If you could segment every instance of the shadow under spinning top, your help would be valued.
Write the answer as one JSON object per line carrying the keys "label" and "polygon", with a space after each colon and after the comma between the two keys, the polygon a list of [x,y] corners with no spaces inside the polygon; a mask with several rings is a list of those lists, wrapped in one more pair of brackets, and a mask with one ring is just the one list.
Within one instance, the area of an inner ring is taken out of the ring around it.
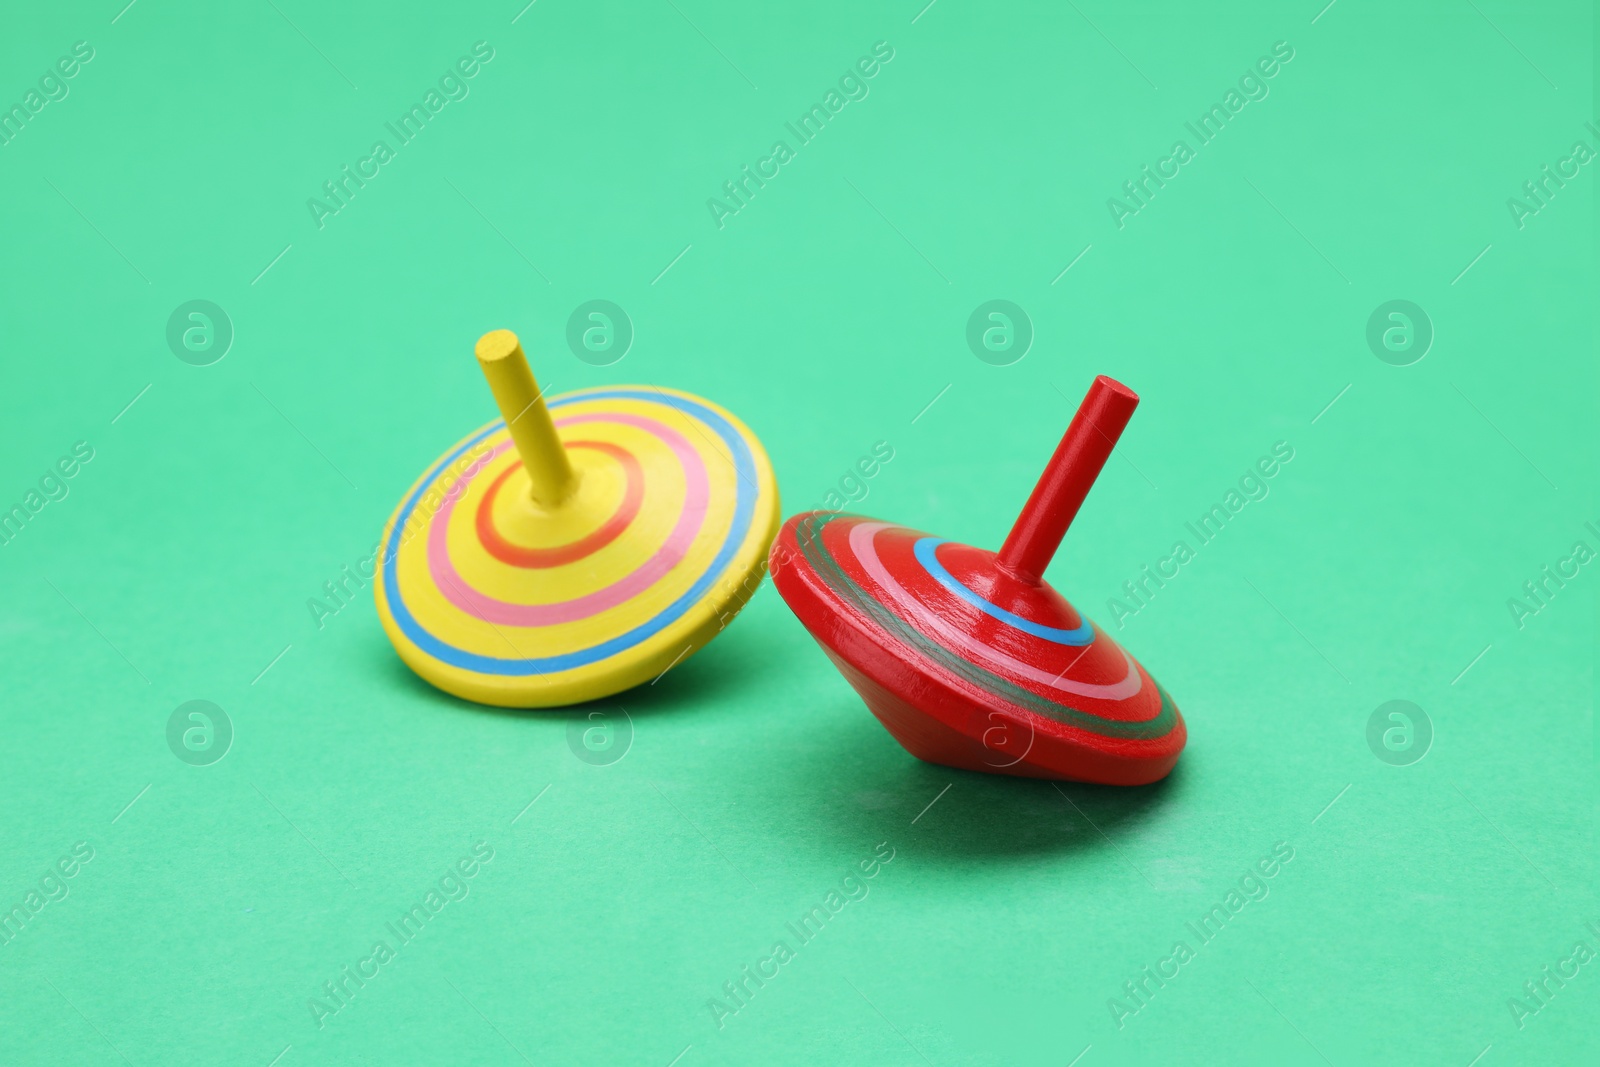
{"label": "shadow under spinning top", "polygon": [[690,394],[646,385],[593,388],[543,399],[515,334],[497,329],[478,340],[475,354],[503,416],[447,450],[408,491],[385,529],[376,601],[382,625],[405,663],[434,686],[471,701],[510,707],[547,707],[597,699],[652,680],[702,647],[738,612],[754,591],[779,520],[779,496],[769,460],[757,439],[738,419],[717,405]]}
{"label": "shadow under spinning top", "polygon": [[1147,784],[1168,775],[1186,742],[1186,727],[1172,699],[1134,658],[1044,581],[1042,575],[1139,401],[1134,392],[1102,375],[1096,379],[998,554],[863,517],[815,510],[789,518],[773,546],[770,568],[779,593],[885,727],[913,755],[930,762],[992,773],[1119,785]]}

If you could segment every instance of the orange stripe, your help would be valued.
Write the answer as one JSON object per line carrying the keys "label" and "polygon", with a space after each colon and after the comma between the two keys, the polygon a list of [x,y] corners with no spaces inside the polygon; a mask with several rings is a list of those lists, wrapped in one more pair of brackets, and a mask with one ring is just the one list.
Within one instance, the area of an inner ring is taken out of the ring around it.
{"label": "orange stripe", "polygon": [[535,548],[516,545],[503,538],[493,524],[493,504],[502,485],[511,474],[520,468],[518,464],[511,464],[494,479],[479,504],[476,514],[476,529],[480,543],[494,558],[511,565],[529,568],[549,568],[577,561],[612,543],[636,517],[641,505],[644,491],[642,471],[637,460],[632,454],[613,444],[595,441],[572,441],[565,443],[568,448],[583,447],[594,449],[610,455],[622,465],[626,479],[624,496],[618,508],[604,524],[589,535],[569,544],[548,548]]}

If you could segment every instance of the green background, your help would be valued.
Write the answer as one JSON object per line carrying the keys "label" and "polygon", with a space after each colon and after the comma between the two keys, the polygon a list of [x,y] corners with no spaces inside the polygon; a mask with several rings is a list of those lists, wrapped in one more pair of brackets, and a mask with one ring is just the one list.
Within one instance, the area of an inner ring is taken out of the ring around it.
{"label": "green background", "polygon": [[[1593,163],[1518,229],[1505,202],[1581,138],[1594,147],[1593,10],[1578,3],[1274,4],[719,4],[698,0],[417,5],[115,1],[14,7],[0,36],[0,99],[9,107],[81,39],[96,55],[0,154],[3,223],[0,506],[11,508],[80,439],[95,455],[0,553],[0,683],[6,727],[0,902],[10,908],[79,840],[96,855],[0,954],[0,1062],[11,1064],[853,1063],[894,1064],[1567,1064],[1599,1052],[1600,962],[1591,962],[1519,1029],[1507,1004],[1596,925],[1593,564],[1518,629],[1506,601],[1594,533]],[[1125,380],[1144,401],[1052,568],[1052,581],[1093,617],[1279,441],[1294,461],[1117,634],[1173,693],[1191,729],[1178,770],[1161,786],[1124,791],[987,777],[917,763],[879,727],[768,586],[704,653],[598,709],[634,727],[630,751],[608,767],[577,760],[567,737],[584,712],[501,713],[443,697],[406,672],[380,632],[368,591],[318,628],[306,601],[369,552],[400,493],[445,447],[494,413],[469,351],[482,330],[516,328],[552,390],[643,381],[702,393],[738,413],[766,443],[790,513],[816,505],[878,440],[895,449],[858,509],[957,539],[996,547],[1093,374]],[[896,54],[833,122],[720,230],[705,204],[880,39]],[[495,59],[320,230],[304,204],[481,39]],[[1295,58],[1121,230],[1105,205],[1280,40]],[[480,840],[495,859],[321,1029],[306,1004]],[[895,859],[720,1030],[706,1004],[883,841]],[[566,348],[567,315],[594,297],[625,307],[637,333],[626,359],[599,369]],[[220,763],[189,767],[167,749],[167,717],[191,698],[224,707],[237,735]],[[237,335],[220,363],[191,367],[167,349],[167,316],[192,298],[223,306]],[[1036,336],[1021,362],[991,367],[966,347],[968,314],[996,297],[1024,307]],[[1367,317],[1391,298],[1425,308],[1436,337],[1420,363],[1391,367],[1366,346]],[[1435,736],[1421,762],[1391,767],[1367,748],[1367,718],[1393,698],[1423,707]],[[1281,840],[1296,856],[1208,946],[1185,930]],[[1106,1003],[1182,938],[1197,956],[1119,1030]]]}

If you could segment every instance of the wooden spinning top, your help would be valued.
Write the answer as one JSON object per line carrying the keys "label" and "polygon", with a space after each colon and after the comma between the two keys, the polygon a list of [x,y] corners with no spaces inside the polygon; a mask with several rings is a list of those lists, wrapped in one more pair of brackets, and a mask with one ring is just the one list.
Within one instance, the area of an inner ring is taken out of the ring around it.
{"label": "wooden spinning top", "polygon": [[384,531],[381,579],[374,583],[379,619],[403,660],[430,684],[471,701],[513,707],[545,707],[595,699],[650,681],[703,646],[736,614],[754,591],[779,520],[778,492],[769,460],[756,437],[732,414],[701,397],[653,386],[603,387],[543,399],[515,334],[497,329],[478,340],[475,354],[503,417],[467,436],[428,468],[403,498]]}
{"label": "wooden spinning top", "polygon": [[1097,377],[998,554],[859,516],[814,510],[788,519],[773,546],[770,567],[777,590],[879,720],[910,753],[929,762],[994,773],[1134,786],[1161,779],[1172,769],[1186,741],[1186,727],[1172,699],[1131,655],[1043,580],[1044,571],[1138,403],[1137,395],[1115,380]]}

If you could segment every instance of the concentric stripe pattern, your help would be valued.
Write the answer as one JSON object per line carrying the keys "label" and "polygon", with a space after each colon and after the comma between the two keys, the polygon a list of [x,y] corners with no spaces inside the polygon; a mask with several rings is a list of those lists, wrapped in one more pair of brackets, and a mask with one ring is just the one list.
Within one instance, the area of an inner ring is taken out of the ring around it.
{"label": "concentric stripe pattern", "polygon": [[588,464],[596,483],[615,487],[592,527],[559,544],[530,544],[521,512],[530,509],[508,487],[527,484],[503,421],[490,424],[442,458],[424,475],[396,512],[385,540],[382,573],[384,600],[395,626],[417,649],[442,664],[479,674],[518,677],[607,670],[607,660],[644,648],[713,592],[752,533],[761,486],[772,484],[754,461],[759,447],[716,409],[683,394],[645,388],[591,390],[548,399],[547,405],[576,467]]}
{"label": "concentric stripe pattern", "polygon": [[[1025,618],[992,603],[966,585],[939,560],[938,549],[947,542],[859,516],[819,512],[801,517],[795,528],[796,543],[807,566],[838,599],[869,619],[890,641],[1007,704],[1107,738],[1142,740],[1165,737],[1179,721],[1170,697],[1118,644],[1081,616],[1075,626],[1050,626]],[[1093,655],[1103,677],[1095,681],[1075,680],[1075,664]],[[932,611],[924,598],[943,595],[945,610]],[[1059,672],[1040,668],[1059,661],[1066,665]],[[997,626],[1006,631],[1003,641],[988,632]]]}

